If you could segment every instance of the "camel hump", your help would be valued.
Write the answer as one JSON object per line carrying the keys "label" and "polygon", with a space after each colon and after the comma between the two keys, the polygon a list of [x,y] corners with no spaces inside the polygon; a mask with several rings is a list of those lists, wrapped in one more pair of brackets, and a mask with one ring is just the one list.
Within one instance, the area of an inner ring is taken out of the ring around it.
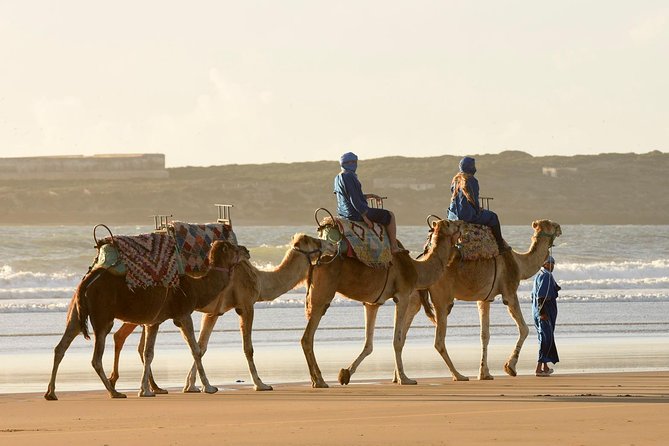
{"label": "camel hump", "polygon": [[[392,255],[389,238],[388,239],[386,228],[382,225],[375,223],[371,229],[364,223],[337,217],[330,226],[337,229],[341,233],[342,241],[346,247],[344,254],[347,256],[356,258],[366,265],[372,267],[388,267],[392,259]],[[326,230],[319,230],[319,233],[324,234]],[[328,236],[333,236],[329,231]]]}
{"label": "camel hump", "polygon": [[478,260],[494,258],[500,253],[492,231],[488,226],[470,223],[464,223],[461,232],[461,236],[458,242],[459,249],[463,259],[467,261],[472,260]]}

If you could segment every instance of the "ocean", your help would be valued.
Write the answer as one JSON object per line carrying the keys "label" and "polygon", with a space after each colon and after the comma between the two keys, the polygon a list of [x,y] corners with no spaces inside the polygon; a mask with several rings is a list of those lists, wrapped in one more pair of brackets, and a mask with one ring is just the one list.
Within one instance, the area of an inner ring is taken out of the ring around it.
{"label": "ocean", "polygon": [[[552,251],[557,263],[554,274],[561,287],[556,339],[562,357],[557,370],[574,373],[598,371],[669,370],[669,226],[622,226],[564,225]],[[64,331],[67,307],[77,284],[95,257],[92,226],[0,226],[0,393],[44,391],[48,381],[55,347]],[[306,323],[304,315],[305,287],[299,287],[271,302],[256,304],[253,338],[256,360],[261,378],[270,383],[310,381],[299,342]],[[361,349],[364,338],[363,305],[337,295],[315,335],[316,354],[326,379],[334,385],[339,368],[347,366]],[[249,384],[238,328],[238,319],[233,312],[220,318],[203,363],[213,384]],[[478,314],[475,303],[457,302],[448,320],[447,347],[457,367],[464,373],[476,378],[480,348]],[[250,249],[252,262],[259,268],[270,269],[279,264],[294,233],[316,234],[314,226],[235,226],[238,242]],[[450,374],[433,347],[433,328],[425,316],[419,313],[414,321],[405,350],[405,365],[409,376],[442,376],[450,380]],[[154,372],[166,386],[179,387],[188,370],[189,352],[175,326],[169,321],[162,325],[157,342]],[[104,389],[91,366],[92,343],[79,336],[69,349],[59,371],[58,389]],[[363,363],[353,379],[384,379],[392,377],[392,330],[394,306],[390,301],[378,312],[375,353]],[[499,296],[492,305],[490,363],[492,374],[501,374],[501,366],[513,347],[517,330]],[[135,352],[139,331],[131,336],[122,355],[120,388],[137,389],[141,365]],[[414,256],[421,252],[428,226],[399,226],[398,237]],[[528,226],[503,226],[503,236],[516,251],[523,252],[529,247],[532,228]],[[536,359],[536,336],[532,325],[521,355],[518,373],[532,373]],[[531,324],[530,294],[532,279],[520,283],[519,294],[526,321]],[[131,235],[153,230],[148,226],[111,226],[113,233]],[[110,335],[105,356],[105,369],[110,372],[113,349]],[[196,312],[192,317],[199,328],[200,315]]]}

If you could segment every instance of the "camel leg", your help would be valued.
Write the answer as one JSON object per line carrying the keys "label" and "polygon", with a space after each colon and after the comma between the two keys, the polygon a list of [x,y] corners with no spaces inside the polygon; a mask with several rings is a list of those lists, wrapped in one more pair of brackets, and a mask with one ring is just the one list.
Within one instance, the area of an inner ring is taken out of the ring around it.
{"label": "camel leg", "polygon": [[254,316],[254,309],[252,305],[247,308],[242,309],[238,309],[240,321],[240,329],[242,337],[243,348],[247,361],[250,374],[254,384],[255,391],[262,391],[273,390],[272,386],[264,384],[259,377],[253,358],[254,351],[252,344],[252,328]]}
{"label": "camel leg", "polygon": [[507,302],[507,310],[515,322],[517,326],[519,334],[514,350],[508,359],[504,367],[505,372],[511,376],[517,376],[516,367],[520,352],[524,342],[529,332],[529,330],[522,314],[522,312],[515,290],[510,299],[504,299],[504,302]]}
{"label": "camel leg", "polygon": [[373,349],[373,342],[376,318],[378,313],[379,305],[369,304],[364,304],[365,320],[365,343],[363,349],[359,355],[348,368],[340,370],[338,380],[341,385],[345,385],[349,384],[351,376],[354,374],[357,368],[364,359],[372,353]]}
{"label": "camel leg", "polygon": [[[194,334],[193,322],[190,313],[178,319],[174,319],[174,321],[179,327],[183,337],[189,345],[193,358],[196,364],[197,369],[203,387],[202,391],[209,394],[217,393],[218,388],[210,384],[203,367],[202,362],[202,354],[199,346]],[[184,387],[184,392],[187,390]]]}
{"label": "camel leg", "polygon": [[[202,358],[206,352],[209,340],[219,316],[218,314],[213,314],[203,313],[201,323],[198,345],[200,349],[200,354]],[[200,389],[196,385],[197,365],[195,361],[194,362],[187,377],[185,386],[183,391],[186,393],[191,393],[200,392]]]}
{"label": "camel leg", "polygon": [[119,377],[119,363],[121,351],[127,338],[134,330],[138,325],[126,322],[116,331],[113,337],[114,341],[114,359],[112,372],[108,379],[114,387]]}
{"label": "camel leg", "polygon": [[[144,338],[142,355],[143,365],[143,371],[140,389],[138,393],[138,397],[153,397],[156,395],[150,387],[149,381],[149,377],[151,373],[151,365],[154,354],[155,343],[159,327],[159,324],[155,324],[151,325],[145,325],[143,328],[143,338]],[[139,345],[142,345],[141,340]]]}
{"label": "camel leg", "polygon": [[398,379],[401,385],[414,385],[418,382],[407,377],[404,371],[402,356],[402,352],[405,341],[404,322],[408,304],[409,296],[405,296],[404,298],[398,298],[396,304],[394,326],[394,334],[393,345],[395,352],[395,375]]}
{"label": "camel leg", "polygon": [[124,398],[127,396],[121,393],[116,390],[105,374],[102,361],[105,345],[106,338],[113,326],[113,319],[102,327],[94,327],[95,337],[95,343],[93,357],[91,363],[109,393],[112,398]]}
{"label": "camel leg", "polygon": [[301,339],[301,343],[309,369],[313,388],[325,388],[329,387],[322,377],[322,374],[318,366],[313,349],[314,337],[317,327],[329,304],[329,301],[324,304],[320,303],[315,305],[312,300],[311,306],[311,310],[308,315],[308,322],[302,337]]}
{"label": "camel leg", "polygon": [[[421,308],[421,303],[415,290],[411,295],[404,318],[402,325],[403,334],[402,338],[403,340],[402,345],[402,349],[407,337],[408,332],[414,318]],[[394,383],[399,383],[400,381],[397,375],[396,371],[394,371],[394,375],[392,381]]]}
{"label": "camel leg", "polygon": [[[149,385],[152,391],[156,394],[168,394],[167,390],[162,388],[157,384],[155,380],[152,372],[152,368],[150,366],[148,373]],[[146,338],[146,331],[145,327],[142,327],[142,331],[138,345],[138,353],[143,364],[144,362],[144,353]]]}
{"label": "camel leg", "polygon": [[486,301],[478,301],[477,304],[479,314],[480,326],[481,357],[478,380],[493,380],[494,378],[489,371],[487,359],[489,341],[490,339],[490,302]]}
{"label": "camel leg", "polygon": [[80,328],[78,314],[75,307],[71,307],[70,314],[65,330],[60,341],[54,349],[54,361],[51,375],[47,390],[43,397],[47,400],[56,400],[58,399],[55,392],[55,385],[56,377],[59,365],[71,343],[80,332]]}
{"label": "camel leg", "polygon": [[435,348],[445,361],[452,375],[453,381],[468,381],[469,378],[459,373],[455,368],[447,352],[445,343],[445,339],[447,328],[447,318],[452,306],[452,301],[448,304],[448,308],[445,309],[435,301],[435,315],[436,323],[434,344]]}

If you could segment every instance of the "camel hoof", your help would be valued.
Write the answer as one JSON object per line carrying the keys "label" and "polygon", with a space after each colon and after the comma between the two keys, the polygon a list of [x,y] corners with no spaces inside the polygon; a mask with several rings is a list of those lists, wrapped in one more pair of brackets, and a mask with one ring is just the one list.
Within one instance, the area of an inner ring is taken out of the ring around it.
{"label": "camel hoof", "polygon": [[494,377],[491,375],[483,375],[478,377],[479,380],[494,380]]}
{"label": "camel hoof", "polygon": [[58,399],[54,392],[47,392],[44,394],[44,398],[49,401],[57,401]]}
{"label": "camel hoof", "polygon": [[110,395],[111,398],[117,398],[121,399],[123,398],[127,398],[126,394],[115,391],[113,392],[111,392]]}
{"label": "camel hoof", "polygon": [[461,375],[454,375],[452,378],[453,381],[469,381],[469,377]]}
{"label": "camel hoof", "polygon": [[[138,396],[141,397],[155,397],[156,395],[154,392],[150,391],[141,391],[141,389],[138,393]],[[120,398],[125,398],[125,395],[121,394],[122,395],[124,395]]]}
{"label": "camel hoof", "polygon": [[210,394],[214,394],[214,393],[218,392],[218,388],[214,386],[209,385],[209,386],[204,387],[202,391],[205,393]]}
{"label": "camel hoof", "polygon": [[508,363],[504,365],[504,369],[507,374],[513,377],[517,376],[517,374],[515,368],[514,370]]}
{"label": "camel hoof", "polygon": [[201,392],[199,388],[196,386],[187,386],[183,388],[183,393],[199,393]]}
{"label": "camel hoof", "polygon": [[160,394],[162,395],[170,393],[166,390],[158,387],[156,388],[152,388],[153,392],[156,394]]}
{"label": "camel hoof", "polygon": [[402,384],[400,385],[416,385],[418,381],[408,378],[409,377],[402,379],[400,383]]}
{"label": "camel hoof", "polygon": [[312,387],[315,388],[329,388],[328,384],[323,381],[318,381],[320,382],[316,382],[312,383]]}
{"label": "camel hoof", "polygon": [[349,369],[341,369],[338,375],[338,382],[342,385],[348,385],[350,382],[351,374]]}
{"label": "camel hoof", "polygon": [[273,388],[272,386],[262,383],[258,385],[253,386],[256,391],[269,391],[273,390]]}

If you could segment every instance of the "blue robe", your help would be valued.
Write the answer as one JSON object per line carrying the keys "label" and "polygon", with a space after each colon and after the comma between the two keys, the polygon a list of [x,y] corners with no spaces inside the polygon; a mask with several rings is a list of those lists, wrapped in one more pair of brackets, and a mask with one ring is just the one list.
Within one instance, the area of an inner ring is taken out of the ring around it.
{"label": "blue robe", "polygon": [[363,221],[362,215],[366,214],[369,209],[366,198],[362,191],[361,184],[354,172],[343,169],[341,173],[334,178],[334,190],[337,200],[337,211],[338,215],[347,219],[355,221]]}
{"label": "blue robe", "polygon": [[[560,362],[554,338],[554,332],[558,312],[557,303],[558,292],[559,288],[551,272],[542,268],[535,278],[531,295],[532,297],[532,311],[535,327],[537,331],[539,343],[539,347],[538,362],[545,363],[549,362],[554,363]],[[548,319],[541,319],[540,314],[546,314]]]}

